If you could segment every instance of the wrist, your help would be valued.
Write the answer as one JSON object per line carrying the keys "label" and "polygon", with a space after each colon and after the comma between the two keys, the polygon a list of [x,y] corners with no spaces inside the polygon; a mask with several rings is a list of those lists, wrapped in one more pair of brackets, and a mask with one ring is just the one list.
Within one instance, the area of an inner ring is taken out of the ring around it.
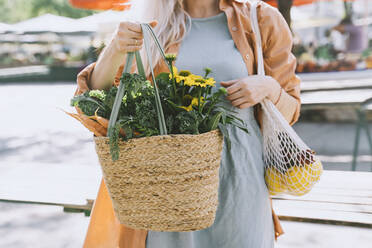
{"label": "wrist", "polygon": [[122,49],[120,45],[117,37],[114,37],[110,42],[107,47],[107,52],[112,59],[120,59],[124,58],[127,52]]}
{"label": "wrist", "polygon": [[269,76],[269,81],[270,83],[268,85],[269,89],[268,90],[268,96],[267,94],[268,99],[272,101],[275,105],[279,100],[281,95],[282,89],[280,85],[274,78],[270,77]]}

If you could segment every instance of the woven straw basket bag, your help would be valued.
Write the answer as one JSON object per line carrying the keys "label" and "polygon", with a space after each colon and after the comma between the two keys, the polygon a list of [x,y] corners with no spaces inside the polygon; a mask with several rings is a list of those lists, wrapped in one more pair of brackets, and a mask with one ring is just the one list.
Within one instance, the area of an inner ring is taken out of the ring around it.
{"label": "woven straw basket bag", "polygon": [[[94,137],[96,150],[101,166],[104,180],[113,204],[114,211],[120,223],[132,228],[159,231],[172,231],[179,232],[200,230],[211,226],[214,222],[218,201],[219,169],[223,144],[223,137],[218,129],[198,135],[164,135],[131,139],[127,141],[119,141],[119,159],[113,162],[110,155],[109,137]],[[157,42],[156,37],[148,24],[142,24],[147,55],[149,56],[148,48],[149,36]],[[124,72],[128,72],[134,55],[128,54]],[[142,64],[138,53],[136,55],[137,65]],[[115,113],[111,113],[110,122],[116,120]],[[120,99],[120,85],[116,98]],[[153,72],[152,65],[149,66]]]}

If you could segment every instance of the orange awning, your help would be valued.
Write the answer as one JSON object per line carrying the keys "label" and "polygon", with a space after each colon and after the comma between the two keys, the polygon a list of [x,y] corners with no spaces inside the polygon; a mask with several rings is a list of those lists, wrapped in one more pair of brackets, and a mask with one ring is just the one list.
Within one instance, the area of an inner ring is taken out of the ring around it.
{"label": "orange awning", "polygon": [[[293,6],[299,6],[309,4],[311,4],[318,1],[333,1],[331,0],[293,0]],[[277,0],[263,0],[266,2],[271,5],[275,7],[277,7]],[[353,0],[343,0],[346,2],[351,2],[355,0]]]}
{"label": "orange awning", "polygon": [[129,0],[69,0],[70,4],[75,7],[78,8],[86,9],[101,10],[111,10],[109,9],[116,10],[120,10],[118,11],[126,10],[130,8]]}

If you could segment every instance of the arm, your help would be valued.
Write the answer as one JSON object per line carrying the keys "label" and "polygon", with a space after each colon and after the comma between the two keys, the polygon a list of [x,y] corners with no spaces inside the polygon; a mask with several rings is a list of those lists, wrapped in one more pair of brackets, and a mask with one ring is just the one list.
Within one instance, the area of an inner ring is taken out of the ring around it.
{"label": "arm", "polygon": [[[300,108],[301,104],[300,97],[300,79],[295,73],[296,65],[297,65],[295,56],[291,52],[293,41],[292,34],[285,20],[277,9],[263,3],[258,5],[258,19],[263,43],[264,65],[266,74],[276,80],[280,86],[279,89],[281,91],[278,98],[274,102],[279,111],[280,111],[288,122],[292,125],[298,120],[300,113]],[[273,89],[275,95],[277,91]]]}
{"label": "arm", "polygon": [[110,88],[120,65],[125,61],[126,55],[124,52],[118,52],[118,50],[115,46],[114,42],[110,42],[110,43],[104,50],[99,57],[96,63],[95,62],[94,70],[91,71],[91,75],[89,83],[92,89],[105,89]]}
{"label": "arm", "polygon": [[291,53],[292,45],[292,34],[286,22],[278,10],[262,2],[258,6],[258,18],[262,39],[264,64],[266,75],[254,75],[221,83],[222,86],[227,88],[227,98],[233,106],[240,108],[244,108],[256,105],[265,98],[271,100],[289,123],[293,124],[298,120],[300,111],[300,79],[295,75],[296,61],[295,56]]}
{"label": "arm", "polygon": [[[89,65],[80,72],[77,77],[77,88],[74,95],[80,94],[89,89],[103,89],[111,87],[113,83],[117,84],[124,66],[122,63],[125,59],[127,52],[135,51],[141,49],[143,42],[143,37],[140,25],[136,23],[122,22],[118,27],[110,43],[104,50],[99,57],[97,62]],[[154,27],[158,22],[154,21],[150,23]]]}
{"label": "arm", "polygon": [[111,87],[117,73],[119,67],[123,62],[126,56],[126,52],[132,52],[141,49],[143,42],[143,37],[142,30],[140,24],[136,23],[128,22],[123,22],[119,24],[119,25],[111,41],[99,57],[91,76],[91,88],[96,89],[100,89],[107,88]]}

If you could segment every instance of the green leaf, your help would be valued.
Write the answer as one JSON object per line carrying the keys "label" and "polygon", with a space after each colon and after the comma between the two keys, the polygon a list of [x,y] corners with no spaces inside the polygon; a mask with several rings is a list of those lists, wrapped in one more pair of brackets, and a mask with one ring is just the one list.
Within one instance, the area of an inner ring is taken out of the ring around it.
{"label": "green leaf", "polygon": [[245,132],[249,134],[249,132],[248,128],[244,125],[243,125],[235,120],[232,120],[231,124],[239,128]]}
{"label": "green leaf", "polygon": [[196,114],[197,112],[193,110],[188,112],[186,111],[184,111],[177,114],[175,118],[175,126],[177,126],[181,134],[199,134],[199,128],[198,130],[199,124],[198,115]]}
{"label": "green leaf", "polygon": [[238,112],[226,107],[221,105],[217,105],[214,110],[219,111],[221,111],[233,113],[238,113]]}
{"label": "green leaf", "polygon": [[227,117],[231,117],[229,118],[234,119],[241,122],[243,124],[246,122],[235,115],[227,114]]}
{"label": "green leaf", "polygon": [[72,98],[71,101],[71,106],[75,106],[79,104],[79,102],[86,101],[86,102],[90,102],[95,104],[99,107],[104,110],[106,109],[104,105],[102,103],[95,99],[91,97],[87,96],[83,94],[84,95],[79,95]]}
{"label": "green leaf", "polygon": [[226,112],[224,111],[220,112],[222,113],[222,124],[225,125],[226,123]]}
{"label": "green leaf", "polygon": [[84,93],[84,94],[73,97],[70,102],[71,106],[78,106],[85,115],[90,116],[94,115],[97,109],[98,109],[98,115],[104,117],[105,119],[108,115],[108,112],[105,107],[100,100],[97,99],[89,96],[89,92],[88,91]]}
{"label": "green leaf", "polygon": [[158,81],[159,80],[163,80],[169,82],[169,73],[163,72],[161,73],[156,76],[156,80]]}
{"label": "green leaf", "polygon": [[172,101],[168,99],[166,100],[170,105],[171,106],[175,109],[173,110],[176,110],[177,112],[186,111],[178,105],[176,104]]}
{"label": "green leaf", "polygon": [[223,114],[222,112],[218,112],[209,120],[208,125],[208,129],[211,130],[215,130],[217,128]]}
{"label": "green leaf", "polygon": [[119,156],[119,148],[118,143],[119,139],[120,123],[116,123],[115,126],[111,127],[109,127],[109,129],[111,128],[111,135],[109,138],[110,152],[112,160],[113,161],[114,161],[118,160]]}

